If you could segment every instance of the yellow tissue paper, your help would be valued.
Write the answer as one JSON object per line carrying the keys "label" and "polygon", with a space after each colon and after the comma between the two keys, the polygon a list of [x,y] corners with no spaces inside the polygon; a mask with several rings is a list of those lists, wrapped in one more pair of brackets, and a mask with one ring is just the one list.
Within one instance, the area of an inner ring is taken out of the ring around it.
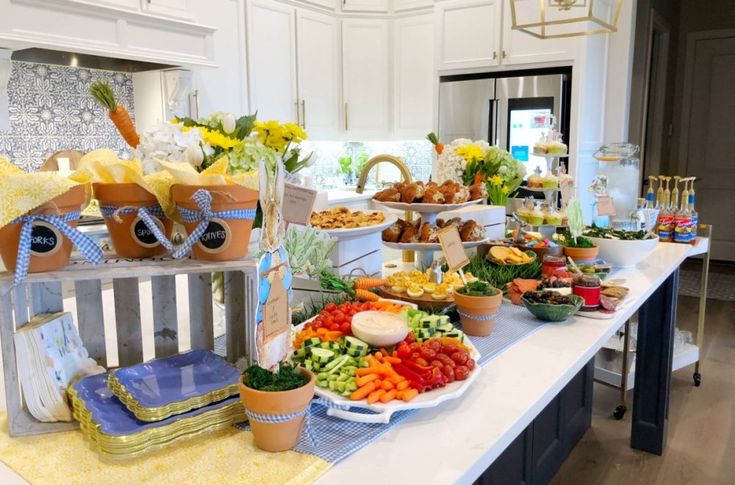
{"label": "yellow tissue paper", "polygon": [[15,219],[62,194],[80,184],[86,183],[86,177],[82,175],[63,176],[56,172],[45,172],[27,173],[13,164],[7,159],[0,157],[0,227],[3,227]]}

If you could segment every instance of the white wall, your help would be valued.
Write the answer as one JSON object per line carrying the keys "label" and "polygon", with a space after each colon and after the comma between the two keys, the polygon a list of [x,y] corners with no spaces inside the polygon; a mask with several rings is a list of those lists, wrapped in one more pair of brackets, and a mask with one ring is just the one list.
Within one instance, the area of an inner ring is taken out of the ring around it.
{"label": "white wall", "polygon": [[209,0],[191,2],[194,16],[198,23],[212,26],[217,29],[214,35],[214,51],[217,68],[202,68],[195,71],[193,85],[199,90],[200,102],[199,108],[200,116],[205,116],[214,111],[228,111],[237,115],[248,114],[248,103],[246,74],[245,23],[244,0]]}

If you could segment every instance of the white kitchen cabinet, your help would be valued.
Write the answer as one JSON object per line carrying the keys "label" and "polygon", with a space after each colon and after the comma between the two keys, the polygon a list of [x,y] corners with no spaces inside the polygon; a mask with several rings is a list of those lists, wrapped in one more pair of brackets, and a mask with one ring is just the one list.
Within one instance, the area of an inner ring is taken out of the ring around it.
{"label": "white kitchen cabinet", "polygon": [[389,9],[389,0],[342,0],[342,12],[387,12]]}
{"label": "white kitchen cabinet", "polygon": [[258,111],[258,118],[262,120],[277,119],[283,122],[287,121],[298,122],[297,102],[296,33],[296,11],[294,7],[269,0],[249,0],[247,15],[248,68],[250,97],[250,112]]}
{"label": "white kitchen cabinet", "polygon": [[342,23],[343,55],[344,128],[348,136],[359,136],[370,138],[385,136],[390,132],[389,120],[390,104],[390,58],[388,21],[379,19],[344,19]]}
{"label": "white kitchen cabinet", "polygon": [[[503,10],[503,30],[501,56],[502,64],[508,65],[570,60],[574,59],[576,51],[576,44],[579,38],[569,38],[539,39],[524,32],[512,29],[512,18],[510,4],[505,4]],[[519,22],[529,21],[538,17],[538,0],[515,0],[516,12]]]}
{"label": "white kitchen cabinet", "polygon": [[394,133],[400,137],[423,137],[432,130],[436,79],[434,63],[434,46],[435,39],[434,16],[430,14],[395,19],[393,27],[394,51]]}
{"label": "white kitchen cabinet", "polygon": [[487,67],[493,67],[499,65],[500,57],[501,0],[457,0],[438,3],[436,7],[436,18],[440,30],[438,38],[438,60],[440,69],[453,69]]}
{"label": "white kitchen cabinet", "polygon": [[434,2],[433,0],[394,0],[394,4],[393,9],[397,12],[417,9],[424,8],[428,8],[433,6]]}
{"label": "white kitchen cabinet", "polygon": [[107,5],[127,10],[135,11],[139,11],[142,7],[141,0],[98,0],[99,4]]}
{"label": "white kitchen cabinet", "polygon": [[[141,4],[141,9],[145,12],[157,15],[170,17],[190,19],[192,17],[191,0],[140,0]],[[121,2],[125,0],[117,0]]]}
{"label": "white kitchen cabinet", "polygon": [[340,77],[340,24],[338,19],[332,16],[299,9],[297,13],[297,40],[298,94],[301,124],[311,136],[323,139],[333,137],[340,133],[341,94]]}
{"label": "white kitchen cabinet", "polygon": [[336,10],[340,0],[299,0],[304,3],[326,8],[332,10]]}

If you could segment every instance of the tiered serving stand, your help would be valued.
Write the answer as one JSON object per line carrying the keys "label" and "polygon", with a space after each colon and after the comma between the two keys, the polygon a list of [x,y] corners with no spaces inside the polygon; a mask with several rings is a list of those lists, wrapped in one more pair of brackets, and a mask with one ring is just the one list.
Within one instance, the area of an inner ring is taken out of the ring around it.
{"label": "tiered serving stand", "polygon": [[[434,204],[374,201],[388,208],[403,211],[412,211],[421,214],[422,222],[428,222],[433,225],[436,225],[437,218],[439,213],[452,211],[480,203],[482,199],[478,199],[459,204]],[[434,252],[442,250],[440,244],[436,243],[397,243],[383,242],[384,246],[394,249],[413,251],[420,253],[417,263],[420,268],[428,268],[433,262],[434,256]],[[467,249],[479,246],[487,240],[480,241],[463,242],[463,246]]]}

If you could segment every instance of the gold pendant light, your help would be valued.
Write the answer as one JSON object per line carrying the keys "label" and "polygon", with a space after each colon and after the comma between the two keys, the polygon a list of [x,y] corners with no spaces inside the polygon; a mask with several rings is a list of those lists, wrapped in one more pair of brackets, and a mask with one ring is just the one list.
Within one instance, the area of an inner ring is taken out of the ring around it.
{"label": "gold pendant light", "polygon": [[610,33],[616,32],[623,0],[510,0],[512,23],[512,28],[524,32],[541,39],[561,38]]}

